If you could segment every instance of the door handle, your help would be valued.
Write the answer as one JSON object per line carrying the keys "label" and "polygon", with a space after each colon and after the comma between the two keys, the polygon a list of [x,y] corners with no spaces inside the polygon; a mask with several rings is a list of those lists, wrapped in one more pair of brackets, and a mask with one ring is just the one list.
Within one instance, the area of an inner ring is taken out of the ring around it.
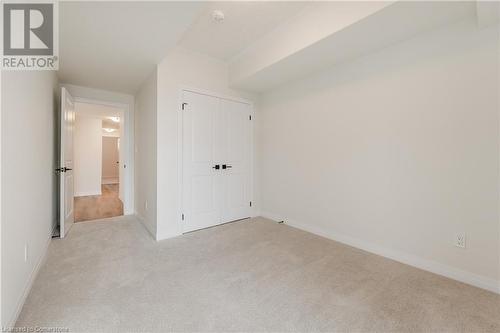
{"label": "door handle", "polygon": [[55,171],[58,172],[66,172],[72,170],[71,168],[61,167],[63,168],[56,168]]}
{"label": "door handle", "polygon": [[216,165],[211,168],[218,170],[220,169],[220,165],[216,164],[218,165]]}
{"label": "door handle", "polygon": [[228,169],[233,167],[230,165],[223,164],[222,167],[222,169]]}

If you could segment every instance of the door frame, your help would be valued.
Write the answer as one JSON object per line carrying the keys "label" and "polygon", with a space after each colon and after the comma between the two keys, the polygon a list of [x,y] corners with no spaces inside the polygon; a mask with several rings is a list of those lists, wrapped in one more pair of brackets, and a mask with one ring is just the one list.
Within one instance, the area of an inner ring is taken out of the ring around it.
{"label": "door frame", "polygon": [[255,114],[254,103],[250,100],[244,98],[222,94],[207,90],[184,85],[178,85],[178,97],[177,138],[177,188],[178,188],[177,195],[178,200],[177,213],[177,223],[183,235],[185,232],[186,234],[182,218],[184,201],[183,203],[183,150],[184,146],[183,137],[183,122],[184,116],[182,108],[183,98],[183,92],[185,91],[213,97],[241,103],[248,104],[250,107],[250,112],[252,119],[250,123],[250,139],[251,143],[250,158],[250,177],[249,181],[250,185],[250,197],[252,198],[251,217],[254,217],[258,215],[255,205],[254,178],[255,148],[254,133],[255,125],[254,127]]}
{"label": "door frame", "polygon": [[117,102],[113,102],[97,99],[77,96],[73,96],[75,103],[82,103],[100,105],[122,109],[124,121],[121,125],[122,127],[123,138],[120,136],[120,158],[123,162],[120,166],[125,165],[124,175],[123,179],[120,179],[120,186],[124,186],[124,196],[123,201],[124,215],[130,215],[134,214],[133,190],[134,188],[134,174],[133,176],[134,157],[131,153],[133,145],[133,124],[131,124],[131,112],[129,104]]}

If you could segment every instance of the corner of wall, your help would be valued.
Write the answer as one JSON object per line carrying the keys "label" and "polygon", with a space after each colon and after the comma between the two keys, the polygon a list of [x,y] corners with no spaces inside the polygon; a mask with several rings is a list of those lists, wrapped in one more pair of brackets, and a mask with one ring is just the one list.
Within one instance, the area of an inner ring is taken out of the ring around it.
{"label": "corner of wall", "polygon": [[178,233],[168,232],[165,232],[161,233],[157,233],[156,240],[159,241],[165,240],[173,238],[180,236],[184,235],[183,234],[182,232]]}
{"label": "corner of wall", "polygon": [[135,161],[134,178],[136,183],[134,189],[135,194],[134,209],[136,215],[154,239],[157,239],[158,230],[157,219],[157,168],[156,164],[157,158],[156,148],[157,132],[157,80],[157,66],[154,71],[150,74],[142,84],[135,96],[135,108],[136,110],[134,128],[135,141],[134,154]]}
{"label": "corner of wall", "polygon": [[151,225],[147,223],[146,219],[141,214],[136,211],[134,214],[135,216],[141,223],[152,237],[153,239],[157,240],[157,237],[156,232],[152,227]]}

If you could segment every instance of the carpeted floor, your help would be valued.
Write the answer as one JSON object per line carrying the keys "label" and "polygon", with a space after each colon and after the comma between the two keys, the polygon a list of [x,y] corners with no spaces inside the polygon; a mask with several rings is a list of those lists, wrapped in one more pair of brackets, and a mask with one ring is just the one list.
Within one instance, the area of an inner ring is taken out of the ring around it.
{"label": "carpeted floor", "polygon": [[113,220],[75,224],[66,239],[55,239],[50,247],[46,264],[42,268],[17,322],[18,326],[68,327],[73,331],[127,332],[136,331],[158,332],[173,331],[248,331],[427,332],[500,332],[500,296],[374,255],[280,224],[260,218],[242,221],[187,234],[170,240],[155,242],[134,217],[120,217]]}
{"label": "carpeted floor", "polygon": [[112,217],[120,216],[123,215],[123,204],[119,197],[119,184],[109,184],[105,185],[101,185],[102,195],[75,197],[74,200],[74,216],[75,222],[81,222]]}

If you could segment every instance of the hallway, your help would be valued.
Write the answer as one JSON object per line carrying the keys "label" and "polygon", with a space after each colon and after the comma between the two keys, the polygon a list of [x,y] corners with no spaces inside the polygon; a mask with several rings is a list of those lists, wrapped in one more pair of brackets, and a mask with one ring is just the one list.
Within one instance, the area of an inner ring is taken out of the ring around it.
{"label": "hallway", "polygon": [[119,216],[123,215],[123,204],[119,197],[119,184],[108,184],[101,186],[102,190],[102,194],[98,196],[89,196],[75,197],[74,201],[75,213],[75,222],[81,222]]}

